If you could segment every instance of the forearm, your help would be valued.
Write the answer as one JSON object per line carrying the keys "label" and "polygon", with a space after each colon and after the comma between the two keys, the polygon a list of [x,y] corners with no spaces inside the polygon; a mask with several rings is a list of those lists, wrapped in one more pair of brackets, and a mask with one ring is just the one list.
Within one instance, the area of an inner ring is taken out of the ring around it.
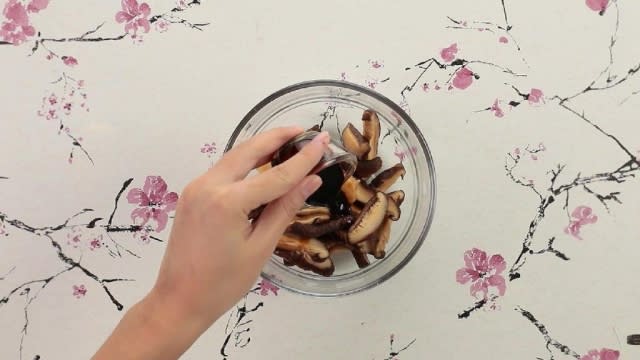
{"label": "forearm", "polygon": [[180,357],[206,329],[207,325],[201,323],[198,319],[181,312],[174,307],[161,303],[154,295],[149,295],[132,307],[125,315],[110,336],[94,356],[93,360],[120,359],[124,360],[135,359],[174,360]]}

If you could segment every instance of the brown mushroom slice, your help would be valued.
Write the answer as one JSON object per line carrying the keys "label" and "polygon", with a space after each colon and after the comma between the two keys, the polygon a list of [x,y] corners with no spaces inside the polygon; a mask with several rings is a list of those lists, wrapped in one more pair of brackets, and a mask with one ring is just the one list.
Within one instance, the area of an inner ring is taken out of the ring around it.
{"label": "brown mushroom slice", "polygon": [[363,203],[367,203],[376,193],[364,183],[354,177],[349,177],[343,184],[341,188],[342,191],[345,196],[345,198],[350,205],[358,201]]}
{"label": "brown mushroom slice", "polygon": [[357,249],[360,253],[365,255],[368,254],[373,255],[375,250],[375,246],[377,241],[376,238],[376,234],[374,233],[366,238],[366,239],[356,244]]}
{"label": "brown mushroom slice", "polygon": [[380,228],[377,232],[377,240],[373,254],[376,259],[381,259],[385,257],[386,253],[385,251],[390,237],[391,223],[390,219],[385,219]]}
{"label": "brown mushroom slice", "polygon": [[364,158],[366,160],[371,160],[378,156],[378,146],[381,130],[380,121],[376,112],[372,110],[365,110],[362,115],[363,129],[363,136],[367,139],[369,143],[370,149],[366,154]]}
{"label": "brown mushroom slice", "polygon": [[304,224],[313,224],[315,223],[329,221],[331,217],[331,213],[329,209],[330,208],[318,206],[310,206],[302,209],[297,212],[293,222],[296,222]]}
{"label": "brown mushroom slice", "polygon": [[369,152],[370,148],[370,145],[361,133],[349,122],[345,127],[342,132],[342,142],[346,150],[350,152],[360,158]]}
{"label": "brown mushroom slice", "polygon": [[297,266],[304,270],[311,271],[322,276],[328,277],[334,273],[335,269],[333,262],[329,257],[322,260],[315,260],[303,252],[297,251],[291,251],[280,249],[276,249],[275,254],[283,259],[284,264],[287,266]]}
{"label": "brown mushroom slice", "polygon": [[378,191],[386,192],[397,180],[405,175],[406,171],[402,163],[398,163],[392,167],[385,170],[376,176],[371,182],[370,186]]}
{"label": "brown mushroom slice", "polygon": [[362,212],[362,208],[358,206],[358,205],[354,203],[355,204],[351,204],[350,209],[350,211],[353,217],[357,218],[360,214]]}
{"label": "brown mushroom slice", "polygon": [[386,213],[388,218],[392,220],[392,221],[396,221],[400,219],[401,211],[399,207],[395,201],[388,194],[387,196],[388,204]]}
{"label": "brown mushroom slice", "polygon": [[351,251],[356,263],[360,269],[364,268],[370,265],[370,262],[368,257],[366,253],[363,253],[357,249],[356,249],[351,250]]}
{"label": "brown mushroom slice", "polygon": [[345,216],[325,222],[313,223],[305,223],[295,222],[288,226],[287,232],[294,234],[303,238],[317,238],[337,231],[348,227],[353,221],[353,217],[349,216]]}
{"label": "brown mushroom slice", "polygon": [[364,240],[370,235],[376,231],[384,219],[385,218],[388,205],[387,195],[379,191],[375,196],[371,198],[364,207],[360,215],[350,227],[348,233],[348,240],[351,244],[355,244]]}
{"label": "brown mushroom slice", "polygon": [[357,167],[354,173],[354,176],[361,179],[366,179],[368,178],[380,170],[382,166],[382,161],[380,157],[376,157],[370,160],[359,160]]}
{"label": "brown mushroom slice", "polygon": [[329,252],[325,245],[320,241],[314,238],[305,239],[289,234],[284,234],[279,240],[277,244],[277,249],[295,252],[300,252],[309,255],[309,258],[315,261],[321,261],[329,257]]}
{"label": "brown mushroom slice", "polygon": [[401,206],[404,200],[405,196],[405,194],[403,190],[397,190],[387,194],[390,198],[394,200],[397,205],[397,206]]}

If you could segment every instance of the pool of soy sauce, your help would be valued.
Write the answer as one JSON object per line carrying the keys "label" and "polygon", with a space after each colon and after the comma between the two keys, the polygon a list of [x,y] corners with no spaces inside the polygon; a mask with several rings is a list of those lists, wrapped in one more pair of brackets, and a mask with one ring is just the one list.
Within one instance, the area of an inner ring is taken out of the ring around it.
{"label": "pool of soy sauce", "polygon": [[340,216],[349,215],[350,211],[350,208],[344,196],[341,191],[341,187],[345,179],[342,169],[339,165],[333,165],[318,172],[317,174],[322,180],[321,186],[307,199],[307,203],[311,205],[324,206],[328,206],[333,216]]}

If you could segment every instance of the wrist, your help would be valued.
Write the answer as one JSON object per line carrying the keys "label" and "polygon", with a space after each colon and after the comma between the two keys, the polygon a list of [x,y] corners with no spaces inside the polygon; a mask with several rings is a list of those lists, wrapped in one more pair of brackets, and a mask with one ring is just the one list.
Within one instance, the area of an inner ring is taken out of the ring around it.
{"label": "wrist", "polygon": [[129,309],[111,335],[94,356],[92,360],[113,359],[148,359],[169,360],[178,359],[197,339],[208,328],[195,317],[190,315],[182,308],[173,306],[153,291]]}

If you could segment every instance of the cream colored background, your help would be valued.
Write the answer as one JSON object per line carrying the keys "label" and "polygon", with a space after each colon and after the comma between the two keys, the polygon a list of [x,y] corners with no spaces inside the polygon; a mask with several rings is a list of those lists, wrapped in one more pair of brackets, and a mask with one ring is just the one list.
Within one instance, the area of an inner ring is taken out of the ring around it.
{"label": "cream colored background", "polygon": [[[594,197],[576,188],[570,206],[589,205],[599,217],[598,223],[583,227],[583,242],[563,234],[568,218],[558,205],[549,212],[534,241],[542,247],[551,235],[572,260],[566,263],[549,255],[530,258],[519,280],[509,283],[499,311],[474,313],[468,320],[457,320],[457,313],[474,303],[467,288],[455,282],[455,271],[463,265],[463,252],[475,246],[514,262],[539,201],[533,193],[512,183],[504,174],[504,155],[515,147],[542,142],[549,148],[540,162],[524,164],[522,171],[541,181],[557,163],[567,163],[567,181],[576,174],[612,170],[624,161],[624,155],[612,142],[552,102],[540,107],[521,106],[499,119],[488,113],[471,114],[492,104],[496,98],[517,99],[504,82],[516,83],[520,89],[541,88],[547,96],[573,94],[586,86],[608,63],[608,43],[615,19],[613,11],[600,18],[581,1],[507,1],[510,22],[530,68],[523,64],[511,44],[499,44],[495,34],[446,29],[447,17],[503,23],[502,9],[498,0],[414,1],[290,1],[246,2],[206,1],[181,15],[194,22],[212,22],[202,33],[173,24],[167,33],[151,32],[139,46],[126,39],[115,42],[51,44],[57,53],[74,55],[80,63],[74,70],[45,59],[42,52],[28,57],[30,46],[0,46],[2,73],[0,85],[0,175],[10,179],[0,181],[0,211],[36,226],[56,225],[78,210],[89,206],[101,215],[110,212],[114,197],[124,180],[131,177],[139,188],[147,175],[161,175],[175,192],[212,162],[199,151],[202,144],[215,141],[220,152],[236,124],[253,105],[272,92],[294,82],[320,78],[337,78],[345,71],[349,79],[361,83],[370,76],[391,79],[375,88],[398,102],[400,90],[417,76],[404,68],[439,54],[440,49],[457,42],[462,57],[497,63],[529,76],[517,79],[487,67],[473,66],[482,78],[465,91],[424,92],[417,87],[408,97],[412,116],[425,135],[436,161],[439,188],[435,222],[424,246],[412,262],[391,281],[364,293],[344,298],[318,300],[286,293],[260,298],[266,306],[252,315],[251,342],[246,348],[231,348],[229,359],[383,359],[389,357],[388,336],[394,332],[398,347],[417,339],[398,359],[549,359],[543,337],[513,307],[519,305],[534,313],[548,328],[552,336],[581,354],[604,347],[621,350],[621,359],[636,359],[640,351],[624,344],[627,333],[640,332],[637,221],[640,208],[638,180],[593,188],[622,192],[623,205],[613,204],[609,215]],[[24,359],[85,359],[96,349],[121,316],[97,285],[73,271],[50,284],[31,305],[29,330],[24,342]],[[35,115],[43,95],[63,70],[85,81],[92,112],[69,121],[96,162],[93,167],[78,151],[72,166],[66,162],[70,143],[56,132],[56,126]],[[618,104],[640,86],[637,77],[610,91],[586,95],[574,104],[634,151],[640,151],[639,96]],[[61,266],[48,242],[7,225],[9,236],[0,238],[0,274],[16,265],[14,272],[0,282],[0,297],[20,283],[50,274]],[[44,35],[58,37],[78,35],[104,21],[103,34],[119,34],[123,28],[113,20],[119,1],[54,1],[32,21]],[[118,259],[87,253],[81,262],[108,277],[131,277],[137,281],[111,285],[114,294],[126,307],[142,296],[152,283],[164,246],[155,242],[145,245],[130,237],[126,241],[143,257]],[[639,62],[640,2],[620,0],[620,27],[613,72],[622,73]],[[17,359],[25,300],[19,297],[0,308],[0,359]],[[204,335],[183,358],[217,360],[224,336],[224,318]],[[148,0],[153,13],[174,6],[172,1]],[[72,296],[72,284],[86,283],[88,294],[79,300]],[[374,70],[367,66],[370,59],[384,61],[384,69]],[[448,73],[433,71],[424,80],[446,79]],[[117,215],[126,224],[130,208],[124,205]]]}

